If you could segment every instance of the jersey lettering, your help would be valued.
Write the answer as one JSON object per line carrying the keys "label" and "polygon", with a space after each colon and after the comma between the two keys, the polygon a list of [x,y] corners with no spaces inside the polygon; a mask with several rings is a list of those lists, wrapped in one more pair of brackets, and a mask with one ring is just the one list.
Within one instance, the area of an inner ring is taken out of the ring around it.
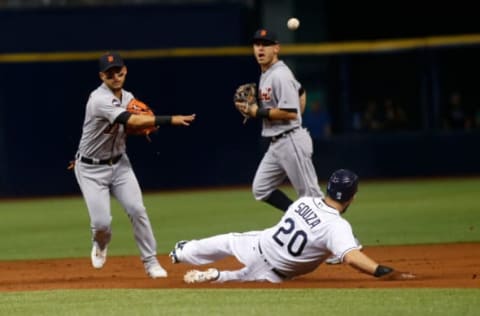
{"label": "jersey lettering", "polygon": [[306,204],[302,202],[301,202],[294,211],[295,213],[299,214],[302,219],[306,222],[306,224],[310,226],[310,228],[314,228],[316,226],[321,223],[321,220],[319,219],[317,214]]}
{"label": "jersey lettering", "polygon": [[265,89],[259,91],[259,96],[261,101],[271,101],[271,97],[272,89],[273,88],[269,87]]}
{"label": "jersey lettering", "polygon": [[306,233],[302,230],[297,230],[292,234],[295,228],[295,223],[293,219],[288,218],[283,222],[287,223],[285,227],[283,226],[278,229],[272,237],[276,243],[283,247],[288,239],[287,250],[292,256],[297,257],[301,255],[304,249],[308,239]]}
{"label": "jersey lettering", "polygon": [[290,218],[288,218],[284,221],[289,225],[285,228],[286,227],[280,227],[277,232],[273,235],[273,239],[281,246],[285,245],[284,244],[284,242],[277,236],[281,233],[285,234],[283,235],[287,235],[289,234],[293,231],[294,227],[294,223],[292,219]]}

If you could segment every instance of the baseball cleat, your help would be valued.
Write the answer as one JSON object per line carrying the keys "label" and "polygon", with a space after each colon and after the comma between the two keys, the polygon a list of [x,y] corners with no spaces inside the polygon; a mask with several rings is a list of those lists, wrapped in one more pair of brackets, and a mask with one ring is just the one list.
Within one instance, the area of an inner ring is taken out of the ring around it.
{"label": "baseball cleat", "polygon": [[176,264],[181,262],[181,260],[179,258],[180,253],[184,246],[188,241],[186,240],[181,240],[175,244],[174,249],[169,253],[172,263]]}
{"label": "baseball cleat", "polygon": [[101,250],[98,246],[96,242],[94,242],[93,245],[91,253],[91,261],[92,265],[95,269],[99,269],[103,268],[107,258],[107,247],[104,248],[106,249]]}
{"label": "baseball cleat", "polygon": [[160,266],[159,264],[156,264],[147,269],[147,273],[152,279],[161,278],[166,278],[168,275],[167,271]]}
{"label": "baseball cleat", "polygon": [[205,271],[193,270],[188,271],[184,276],[184,282],[187,283],[201,283],[213,281],[217,280],[219,278],[220,274],[219,270],[214,268],[209,269]]}

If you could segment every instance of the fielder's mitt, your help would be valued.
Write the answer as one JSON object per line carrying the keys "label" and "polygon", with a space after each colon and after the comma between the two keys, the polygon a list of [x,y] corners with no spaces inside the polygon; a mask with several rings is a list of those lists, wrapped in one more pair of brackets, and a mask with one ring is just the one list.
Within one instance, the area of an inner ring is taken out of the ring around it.
{"label": "fielder's mitt", "polygon": [[[240,85],[237,89],[234,95],[234,102],[238,111],[244,116],[244,124],[250,116],[249,112],[250,114],[249,108],[251,105],[256,104],[256,92],[257,88],[255,83],[245,83],[247,84]],[[242,103],[241,107],[236,103]]]}
{"label": "fielder's mitt", "polygon": [[[137,99],[132,99],[128,105],[126,110],[129,112],[133,114],[142,115],[154,116],[154,113],[148,105]],[[127,127],[126,132],[127,134],[132,135],[143,135],[148,137],[148,135],[152,132],[157,130],[157,128],[153,126],[152,127],[140,128],[134,129],[136,128]]]}

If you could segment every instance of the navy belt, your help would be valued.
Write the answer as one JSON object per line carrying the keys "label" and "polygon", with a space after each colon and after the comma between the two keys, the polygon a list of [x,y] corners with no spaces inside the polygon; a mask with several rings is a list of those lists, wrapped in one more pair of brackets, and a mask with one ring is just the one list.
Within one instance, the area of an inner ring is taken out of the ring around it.
{"label": "navy belt", "polygon": [[[286,279],[288,278],[287,276],[276,269],[274,268],[272,268],[271,271],[275,274],[282,279]],[[259,242],[258,244],[258,249],[260,253],[264,258],[263,258],[265,262],[271,266],[271,265],[263,255],[263,253]]]}
{"label": "navy belt", "polygon": [[277,140],[290,133],[298,129],[299,128],[298,126],[283,132],[277,135],[270,137],[269,138],[271,143],[273,143],[277,141]]}
{"label": "navy belt", "polygon": [[111,165],[115,164],[121,159],[122,155],[121,153],[120,155],[113,157],[109,159],[105,159],[101,160],[89,158],[81,156],[80,159],[80,161],[87,164],[100,165]]}

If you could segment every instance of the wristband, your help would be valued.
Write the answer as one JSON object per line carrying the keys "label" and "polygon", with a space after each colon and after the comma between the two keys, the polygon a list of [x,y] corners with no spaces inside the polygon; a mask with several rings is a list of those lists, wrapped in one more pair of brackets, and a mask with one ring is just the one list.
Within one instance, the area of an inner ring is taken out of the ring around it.
{"label": "wristband", "polygon": [[388,267],[386,266],[378,265],[378,266],[375,271],[373,275],[376,277],[381,277],[390,273],[394,271],[393,268]]}
{"label": "wristband", "polygon": [[171,123],[172,117],[170,116],[155,116],[155,126],[168,125],[172,124]]}
{"label": "wristband", "polygon": [[256,113],[256,118],[264,118],[268,119],[269,117],[270,108],[264,108],[258,107]]}

